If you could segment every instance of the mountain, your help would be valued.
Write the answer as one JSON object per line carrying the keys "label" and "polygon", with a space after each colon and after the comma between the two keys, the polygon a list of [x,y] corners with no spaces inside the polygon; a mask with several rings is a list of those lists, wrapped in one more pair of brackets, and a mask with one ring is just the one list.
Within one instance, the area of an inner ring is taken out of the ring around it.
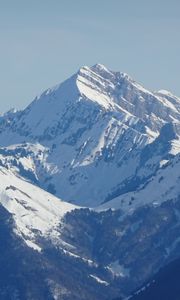
{"label": "mountain", "polygon": [[[105,66],[98,64],[92,67],[82,67],[78,72],[61,84],[47,90],[35,99],[28,107],[21,111],[12,110],[0,116],[0,220],[2,228],[1,240],[3,257],[0,261],[0,269],[4,270],[8,264],[6,276],[0,276],[0,298],[7,300],[10,294],[16,299],[98,300],[107,300],[119,297],[125,298],[130,296],[132,292],[158,274],[159,270],[179,258],[180,243],[179,239],[180,219],[180,99],[167,91],[150,92],[136,82],[127,74],[108,70]],[[7,252],[3,250],[10,244]]]}
{"label": "mountain", "polygon": [[[84,66],[74,75],[63,83],[47,90],[33,101],[27,108],[20,112],[7,113],[0,123],[0,143],[6,156],[6,160],[11,160],[10,165],[28,179],[32,177],[32,182],[65,200],[81,206],[94,207],[112,199],[126,191],[125,187],[127,184],[136,190],[140,183],[135,173],[144,165],[141,152],[144,147],[158,138],[162,127],[168,123],[172,125],[174,132],[169,141],[169,149],[164,149],[162,155],[159,150],[155,165],[152,158],[152,169],[151,176],[156,170],[161,161],[166,157],[172,156],[179,152],[180,146],[180,99],[164,91],[153,93],[148,91],[124,73],[110,71],[102,65],[98,64],[90,68]],[[146,151],[151,150],[149,157],[154,156],[153,148],[149,147]],[[19,158],[19,151],[24,154],[25,159]],[[149,173],[149,167],[145,167],[144,173]]]}

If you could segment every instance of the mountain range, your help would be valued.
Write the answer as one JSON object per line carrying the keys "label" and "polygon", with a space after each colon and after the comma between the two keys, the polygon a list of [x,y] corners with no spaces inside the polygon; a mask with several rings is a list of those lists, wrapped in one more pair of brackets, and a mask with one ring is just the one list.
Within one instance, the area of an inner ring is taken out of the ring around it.
{"label": "mountain range", "polygon": [[0,215],[3,259],[0,260],[0,267],[4,272],[0,279],[0,299],[11,299],[100,300],[109,300],[119,297],[125,299],[170,263],[180,258],[180,241],[179,237],[180,227],[180,98],[165,90],[155,92],[149,91],[126,74],[109,70],[100,63],[90,67],[83,67],[74,75],[62,83],[46,90],[34,99],[30,105],[21,111],[11,110],[0,116]]}

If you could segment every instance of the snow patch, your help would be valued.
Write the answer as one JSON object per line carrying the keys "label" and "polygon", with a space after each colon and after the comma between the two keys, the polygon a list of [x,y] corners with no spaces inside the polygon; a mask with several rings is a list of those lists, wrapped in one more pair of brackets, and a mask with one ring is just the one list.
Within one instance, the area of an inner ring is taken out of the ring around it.
{"label": "snow patch", "polygon": [[109,265],[108,267],[112,272],[115,276],[125,277],[129,277],[130,269],[125,267],[122,265],[120,265],[118,260],[114,262]]}
{"label": "snow patch", "polygon": [[94,279],[96,280],[94,281],[96,281],[100,284],[102,284],[107,286],[110,284],[108,282],[101,279],[97,276],[90,274],[90,277]]}

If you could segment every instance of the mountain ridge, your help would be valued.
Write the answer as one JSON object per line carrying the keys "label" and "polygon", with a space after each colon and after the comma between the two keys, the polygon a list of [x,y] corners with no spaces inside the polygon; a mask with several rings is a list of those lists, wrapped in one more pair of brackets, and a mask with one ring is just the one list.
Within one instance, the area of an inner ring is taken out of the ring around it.
{"label": "mountain ridge", "polygon": [[[81,205],[93,206],[101,204],[117,185],[119,180],[123,181],[131,176],[130,171],[131,167],[125,165],[125,160],[132,160],[146,145],[153,142],[158,136],[162,127],[167,123],[173,123],[176,136],[174,146],[178,150],[180,131],[179,121],[180,117],[180,100],[175,98],[170,103],[169,96],[159,97],[145,89],[124,73],[110,71],[102,65],[97,64],[92,67],[82,67],[78,72],[61,84],[47,90],[35,99],[25,110],[6,117],[5,121],[1,123],[0,130],[1,146],[8,146],[12,144],[21,144],[26,143],[35,144],[40,143],[43,147],[48,148],[45,165],[41,164],[45,173],[41,175],[37,169],[35,177],[39,178],[40,186],[55,192],[57,196],[71,202]],[[109,177],[108,173],[114,173],[114,180],[103,193],[104,181],[100,182],[103,172]],[[46,169],[51,166],[52,176],[47,174]],[[81,186],[88,193],[80,192]],[[92,183],[96,175],[97,182]],[[124,178],[127,169],[129,173]],[[60,188],[58,182],[63,182]],[[97,204],[97,194],[100,199]],[[119,172],[122,179],[118,179]]]}

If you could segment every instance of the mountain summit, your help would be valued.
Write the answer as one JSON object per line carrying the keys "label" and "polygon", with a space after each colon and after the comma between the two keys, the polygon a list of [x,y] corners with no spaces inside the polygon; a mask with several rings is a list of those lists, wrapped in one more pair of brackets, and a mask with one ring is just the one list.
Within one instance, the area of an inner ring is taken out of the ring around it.
{"label": "mountain summit", "polygon": [[[124,73],[111,71],[101,64],[97,64],[91,67],[83,67],[75,74],[64,82],[52,88],[48,89],[35,99],[27,108],[20,112],[7,114],[1,118],[0,127],[1,146],[7,147],[9,153],[15,151],[8,148],[12,144],[19,144],[18,148],[29,156],[31,163],[25,166],[21,161],[22,166],[17,172],[31,174],[31,178],[35,178],[35,183],[69,202],[84,206],[96,206],[128,190],[123,187],[129,182],[128,186],[132,189],[136,180],[135,189],[142,181],[137,178],[137,170],[141,169],[141,156],[142,149],[157,139],[163,126],[167,123],[173,124],[174,134],[169,142],[171,155],[178,152],[180,148],[179,140],[180,130],[180,99],[167,92],[162,91],[153,93],[147,90]],[[168,151],[154,158],[157,164],[144,172],[152,176],[157,166],[168,155]],[[17,158],[15,172],[19,163],[17,155],[11,154]],[[21,170],[28,169],[28,173]],[[149,155],[154,156],[154,151]],[[34,152],[34,147],[36,155],[30,153]]]}

